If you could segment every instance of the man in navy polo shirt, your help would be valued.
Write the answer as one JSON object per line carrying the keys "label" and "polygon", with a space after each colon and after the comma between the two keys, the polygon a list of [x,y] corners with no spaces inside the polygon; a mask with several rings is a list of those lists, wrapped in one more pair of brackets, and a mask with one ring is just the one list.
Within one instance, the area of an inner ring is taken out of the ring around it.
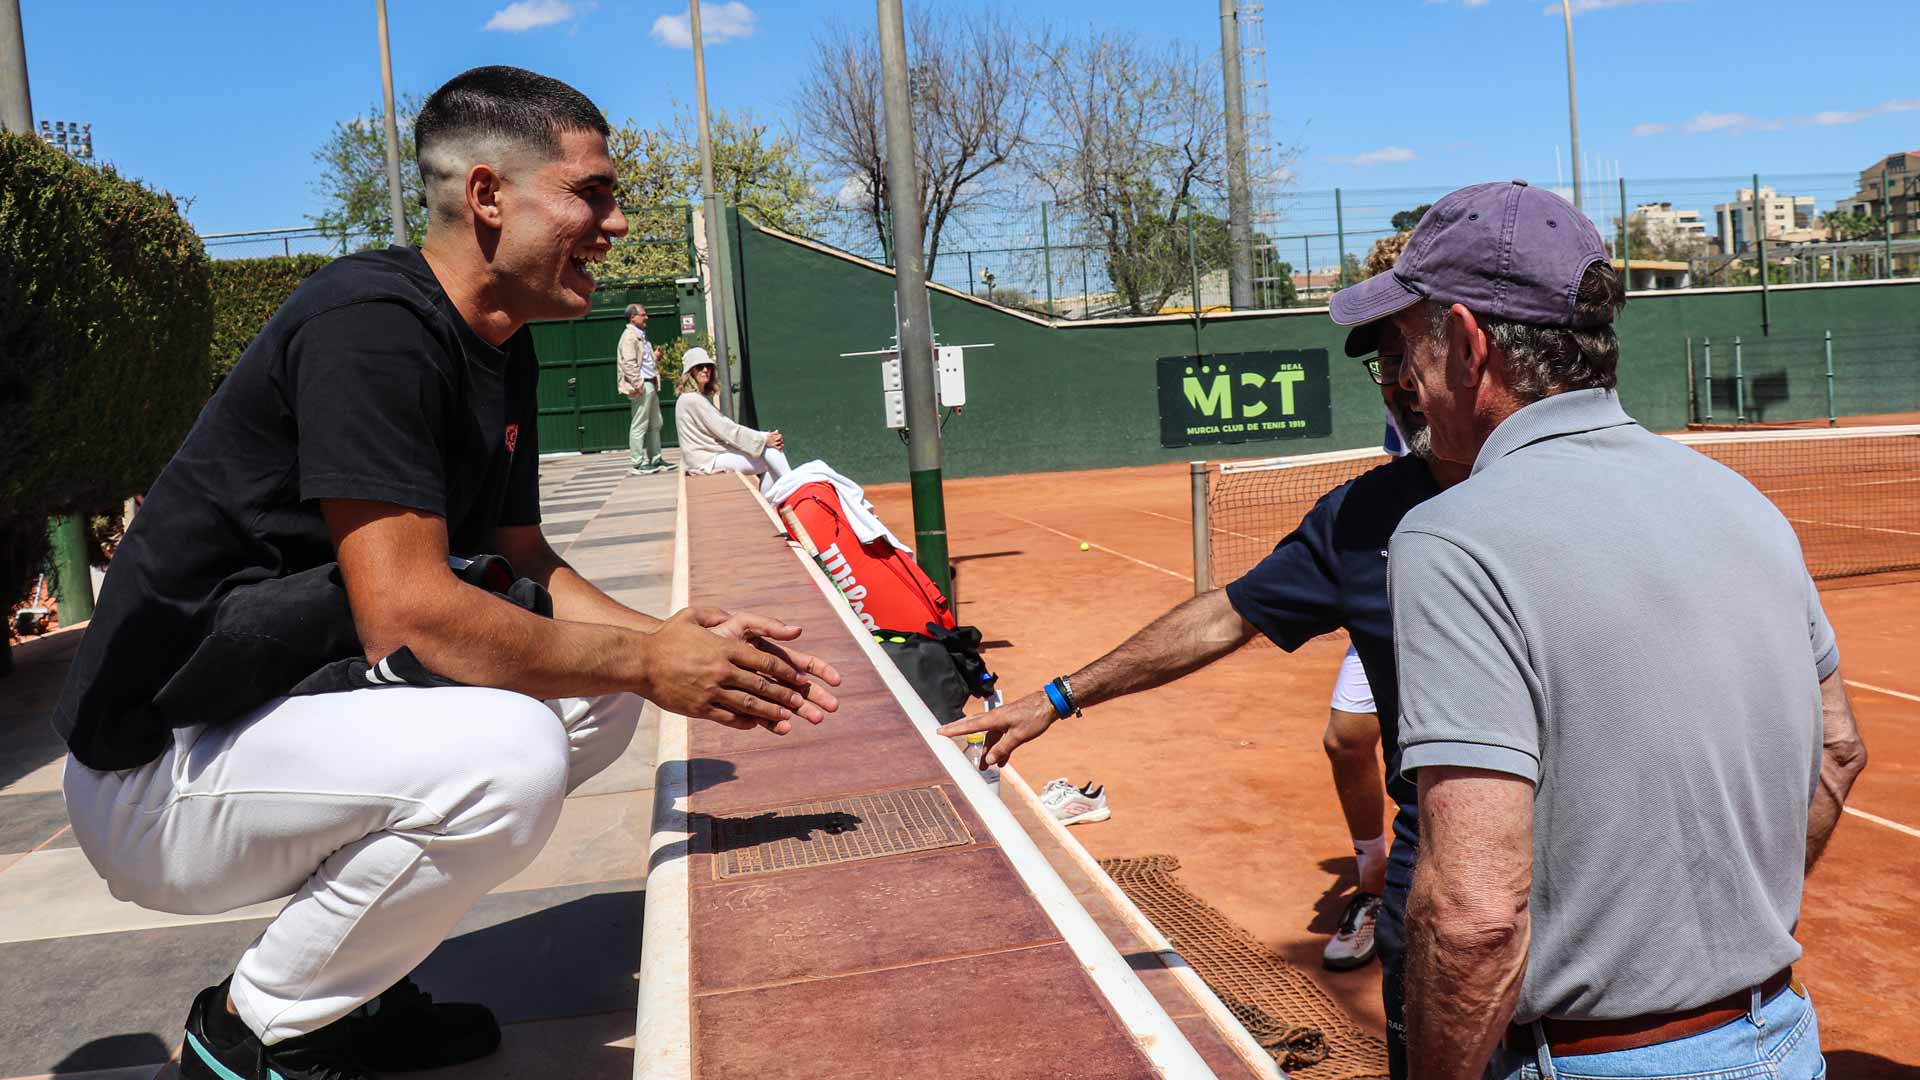
{"label": "man in navy polo shirt", "polygon": [[997,710],[967,717],[941,728],[942,735],[987,732],[987,764],[1003,764],[1018,746],[1044,733],[1056,720],[1092,705],[1163,685],[1228,655],[1262,633],[1289,653],[1313,638],[1342,629],[1348,631],[1375,694],[1389,793],[1398,807],[1378,934],[1393,1075],[1404,1076],[1400,980],[1405,904],[1411,884],[1417,838],[1415,789],[1399,776],[1398,697],[1393,638],[1386,579],[1388,540],[1406,512],[1465,477],[1466,467],[1433,458],[1426,423],[1409,392],[1398,385],[1402,341],[1391,321],[1356,329],[1346,349],[1352,357],[1379,355],[1367,365],[1411,452],[1328,492],[1271,554],[1239,580],[1184,602],[1093,663]]}

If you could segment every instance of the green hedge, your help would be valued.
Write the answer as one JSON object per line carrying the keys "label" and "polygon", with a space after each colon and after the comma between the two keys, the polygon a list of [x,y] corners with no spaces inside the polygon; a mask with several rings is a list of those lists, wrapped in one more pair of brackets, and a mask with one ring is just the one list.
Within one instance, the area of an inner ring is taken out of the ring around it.
{"label": "green hedge", "polygon": [[331,261],[330,257],[311,254],[247,259],[218,260],[212,264],[213,312],[212,363],[214,384],[223,379],[277,309],[307,277]]}
{"label": "green hedge", "polygon": [[9,604],[24,596],[45,560],[47,520],[59,514],[117,514],[124,498],[146,488],[180,443],[208,395],[211,324],[210,270],[204,249],[170,197],[106,169],[83,165],[29,136],[0,134],[0,319],[0,401],[5,403],[0,455],[0,600]]}

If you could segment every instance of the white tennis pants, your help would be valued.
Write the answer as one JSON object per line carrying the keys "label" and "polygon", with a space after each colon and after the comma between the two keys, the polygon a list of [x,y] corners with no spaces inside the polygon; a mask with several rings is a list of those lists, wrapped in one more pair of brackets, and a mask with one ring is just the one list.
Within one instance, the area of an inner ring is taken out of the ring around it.
{"label": "white tennis pants", "polygon": [[787,458],[781,450],[767,446],[760,455],[748,456],[727,450],[715,455],[711,468],[715,472],[733,471],[761,477],[761,490],[766,490],[772,481],[781,478],[791,471]]}
{"label": "white tennis pants", "polygon": [[632,738],[644,702],[632,694],[545,702],[497,689],[392,687],[276,700],[235,725],[176,729],[174,745],[155,761],[133,770],[100,773],[68,758],[64,784],[68,811],[79,845],[118,899],[180,915],[218,913],[292,894],[292,899],[241,956],[231,987],[241,1018],[268,1045],[322,1028],[386,990],[424,960],[479,898],[529,865],[557,823],[564,794],[617,759]]}

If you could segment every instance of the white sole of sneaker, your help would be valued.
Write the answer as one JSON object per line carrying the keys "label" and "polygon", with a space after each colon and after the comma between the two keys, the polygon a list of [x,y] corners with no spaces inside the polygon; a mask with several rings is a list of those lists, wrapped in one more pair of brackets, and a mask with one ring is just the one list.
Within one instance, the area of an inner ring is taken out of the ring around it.
{"label": "white sole of sneaker", "polygon": [[1110,808],[1102,808],[1060,820],[1061,824],[1070,826],[1076,824],[1105,821],[1111,818]]}

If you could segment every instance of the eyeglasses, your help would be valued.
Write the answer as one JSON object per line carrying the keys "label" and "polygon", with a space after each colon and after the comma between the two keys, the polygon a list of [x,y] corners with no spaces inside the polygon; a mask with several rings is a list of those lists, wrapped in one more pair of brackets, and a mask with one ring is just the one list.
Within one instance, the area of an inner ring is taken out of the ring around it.
{"label": "eyeglasses", "polygon": [[1381,354],[1366,361],[1365,366],[1370,377],[1376,385],[1389,385],[1398,381],[1404,357],[1400,355]]}

